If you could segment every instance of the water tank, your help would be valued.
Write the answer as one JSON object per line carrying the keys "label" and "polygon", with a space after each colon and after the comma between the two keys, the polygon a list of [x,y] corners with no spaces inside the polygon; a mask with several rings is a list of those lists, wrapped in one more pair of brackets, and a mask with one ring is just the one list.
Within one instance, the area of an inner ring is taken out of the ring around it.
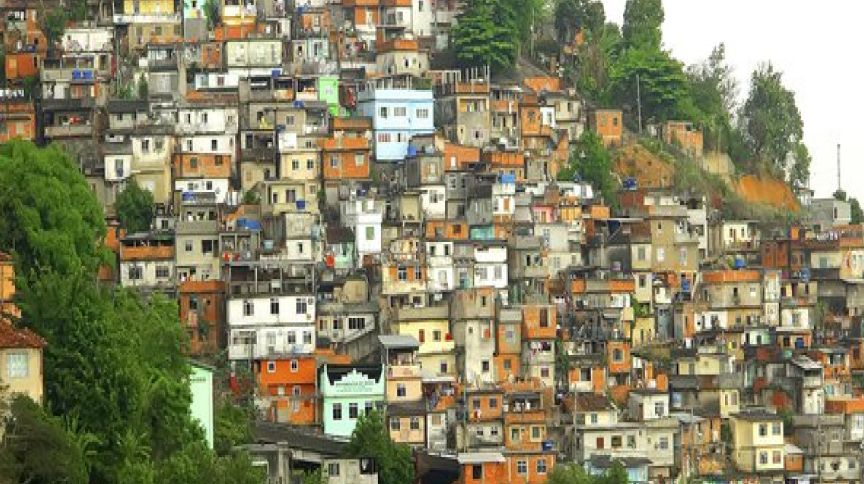
{"label": "water tank", "polygon": [[549,440],[543,441],[541,450],[546,451],[552,451],[553,449],[553,441]]}
{"label": "water tank", "polygon": [[632,177],[629,177],[624,179],[622,184],[624,189],[632,191],[637,189],[638,184],[636,179]]}
{"label": "water tank", "polygon": [[736,257],[734,263],[734,268],[737,269],[741,269],[746,268],[746,262],[743,258],[739,257]]}
{"label": "water tank", "polygon": [[265,250],[269,250],[267,251],[273,250],[274,246],[274,241],[272,240],[263,240],[262,244]]}
{"label": "water tank", "polygon": [[416,157],[417,153],[417,150],[415,146],[411,145],[409,145],[407,151],[407,156],[410,157]]}

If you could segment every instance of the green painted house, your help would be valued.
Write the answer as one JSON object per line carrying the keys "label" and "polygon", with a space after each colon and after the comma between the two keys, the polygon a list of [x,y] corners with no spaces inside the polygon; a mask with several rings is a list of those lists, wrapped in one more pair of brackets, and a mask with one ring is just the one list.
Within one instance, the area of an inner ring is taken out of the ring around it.
{"label": "green painted house", "polygon": [[189,378],[192,400],[190,409],[192,417],[198,421],[204,430],[207,443],[210,448],[213,448],[214,442],[214,411],[213,368],[193,361],[191,365],[192,370]]}
{"label": "green painted house", "polygon": [[366,366],[356,365],[343,365],[325,364],[319,371],[319,388],[322,399],[322,419],[325,434],[340,437],[350,437],[355,427],[358,417],[374,408],[382,409],[385,395],[385,381],[383,367],[379,365]]}

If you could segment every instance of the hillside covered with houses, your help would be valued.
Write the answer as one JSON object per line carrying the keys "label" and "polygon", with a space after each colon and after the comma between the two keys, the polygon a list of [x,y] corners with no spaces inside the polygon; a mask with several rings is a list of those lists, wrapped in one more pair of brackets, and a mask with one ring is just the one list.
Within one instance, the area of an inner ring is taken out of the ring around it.
{"label": "hillside covered with houses", "polygon": [[701,65],[685,66],[663,47],[661,0],[629,0],[621,26],[606,19],[601,1],[590,0],[0,0],[3,74],[0,92],[0,482],[247,483],[361,484],[444,483],[604,484],[692,482],[861,483],[864,466],[864,228],[859,202],[842,191],[819,199],[809,187],[810,159],[794,94],[771,63],[759,67],[742,97],[720,42]]}

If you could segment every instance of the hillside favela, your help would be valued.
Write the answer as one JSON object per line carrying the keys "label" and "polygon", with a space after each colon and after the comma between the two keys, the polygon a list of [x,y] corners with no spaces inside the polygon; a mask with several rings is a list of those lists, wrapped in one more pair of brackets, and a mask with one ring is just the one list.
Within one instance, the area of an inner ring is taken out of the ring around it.
{"label": "hillside favela", "polygon": [[[0,0],[0,483],[403,484],[805,484],[864,483],[864,227],[860,134],[841,127],[856,125],[860,101],[835,96],[848,71],[813,73],[855,63],[835,36],[862,15],[852,1],[809,6],[792,2],[640,0]],[[818,27],[824,8],[841,24]]]}

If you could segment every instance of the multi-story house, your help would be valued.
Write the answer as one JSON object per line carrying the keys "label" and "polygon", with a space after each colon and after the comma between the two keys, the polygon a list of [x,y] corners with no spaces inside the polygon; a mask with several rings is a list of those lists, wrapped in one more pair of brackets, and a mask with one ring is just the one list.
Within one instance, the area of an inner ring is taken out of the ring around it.
{"label": "multi-story house", "polygon": [[381,347],[382,362],[386,373],[386,411],[390,437],[393,441],[421,448],[426,442],[426,404],[423,393],[421,368],[417,355],[420,344],[414,337],[397,335],[382,335],[378,337]]}
{"label": "multi-story house", "polygon": [[449,308],[445,305],[424,307],[403,307],[395,309],[390,323],[391,333],[406,336],[411,336],[419,340],[418,359],[424,375],[437,376],[453,376],[457,374],[455,344],[451,328]]}
{"label": "multi-story house", "polygon": [[319,370],[318,376],[323,430],[325,434],[345,438],[350,437],[361,414],[367,414],[374,409],[381,410],[384,404],[385,394],[385,372],[381,365],[367,366],[350,364],[346,365],[324,364]]}
{"label": "multi-story house", "polygon": [[270,421],[295,425],[311,425],[319,423],[318,373],[317,358],[312,355],[297,355],[291,358],[277,359],[265,359],[256,363],[254,368],[256,376],[258,406]]}
{"label": "multi-story house", "polygon": [[749,474],[782,474],[784,470],[784,460],[785,448],[783,424],[783,419],[779,415],[760,410],[753,410],[734,414],[730,418],[732,461],[738,471]]}
{"label": "multi-story house", "polygon": [[119,282],[122,287],[136,288],[143,291],[153,291],[173,294],[176,288],[177,281],[175,267],[175,240],[172,233],[152,232],[145,232],[134,234],[128,234],[120,240],[119,261]]}
{"label": "multi-story house", "polygon": [[466,382],[473,385],[492,384],[506,378],[506,374],[498,374],[495,362],[495,335],[496,300],[494,288],[475,288],[459,290],[452,294],[450,316],[453,322],[454,341],[456,346],[456,361],[458,373],[464,376]]}
{"label": "multi-story house", "polygon": [[403,159],[408,153],[410,140],[413,136],[434,133],[434,101],[432,91],[396,87],[392,83],[388,85],[382,81],[377,84],[371,83],[367,85],[357,95],[359,113],[373,119],[374,153],[375,161],[390,162]]}
{"label": "multi-story house", "polygon": [[190,354],[194,356],[215,355],[225,346],[226,329],[225,324],[225,283],[220,280],[187,280],[178,283],[178,304],[180,312],[180,320],[188,336]]}
{"label": "multi-story house", "polygon": [[242,260],[230,261],[223,269],[223,277],[227,285],[226,317],[229,335],[228,350],[229,359],[235,361],[288,358],[294,355],[312,354],[316,347],[316,299],[309,289],[310,274],[301,267],[295,266],[287,267],[269,263],[265,259],[259,262]]}

